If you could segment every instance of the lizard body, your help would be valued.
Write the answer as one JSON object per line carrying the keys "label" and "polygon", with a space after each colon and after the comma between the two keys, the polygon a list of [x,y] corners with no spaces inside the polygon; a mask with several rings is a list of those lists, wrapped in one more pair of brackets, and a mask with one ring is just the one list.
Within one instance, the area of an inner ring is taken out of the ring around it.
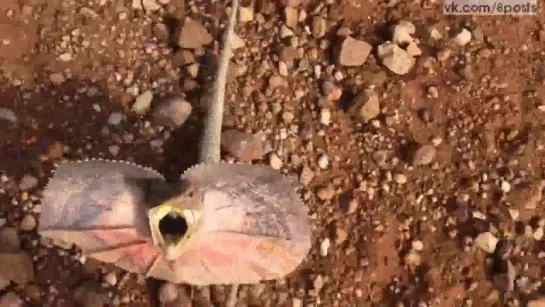
{"label": "lizard body", "polygon": [[[197,285],[234,284],[227,306],[233,306],[236,299],[236,284],[251,283],[279,278],[294,270],[311,248],[311,235],[307,209],[291,185],[281,174],[266,166],[222,163],[220,159],[221,135],[227,75],[232,38],[238,10],[238,0],[232,0],[232,10],[226,32],[209,109],[206,118],[200,146],[199,163],[185,172],[180,179],[187,189],[175,190],[174,196],[168,194],[170,187],[160,173],[128,163],[99,160],[60,164],[45,189],[39,231],[43,236],[79,245],[84,254],[102,261],[112,263],[129,271],[177,283],[182,282]],[[178,225],[184,224],[185,229],[172,232],[161,229],[161,224],[167,217],[176,218]]]}
{"label": "lizard body", "polygon": [[219,65],[213,91],[212,98],[205,122],[204,130],[201,142],[200,159],[199,163],[216,163],[220,162],[221,132],[223,120],[224,103],[225,97],[227,73],[229,65],[229,56],[231,53],[231,45],[238,9],[238,0],[232,0],[232,12],[227,27],[224,40],[224,46],[220,55],[219,61]]}
{"label": "lizard body", "polygon": [[[201,163],[219,163],[221,159],[220,155],[221,151],[221,134],[223,119],[224,106],[226,87],[226,81],[229,64],[229,56],[231,53],[231,43],[238,11],[238,0],[232,0],[232,9],[224,39],[224,46],[220,55],[218,70],[214,86],[212,98],[205,123],[203,134],[201,141],[201,147],[199,159]],[[236,305],[238,285],[233,285],[227,300],[227,306],[232,307]]]}

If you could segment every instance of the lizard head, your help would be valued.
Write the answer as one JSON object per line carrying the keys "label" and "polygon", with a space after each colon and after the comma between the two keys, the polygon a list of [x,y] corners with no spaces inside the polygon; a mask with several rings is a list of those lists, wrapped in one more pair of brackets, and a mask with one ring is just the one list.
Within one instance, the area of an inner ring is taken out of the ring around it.
{"label": "lizard head", "polygon": [[153,242],[162,252],[165,258],[169,260],[173,260],[179,257],[183,253],[185,245],[195,232],[201,217],[200,211],[195,206],[194,200],[184,192],[180,195],[176,196],[149,210],[148,213],[150,228]]}

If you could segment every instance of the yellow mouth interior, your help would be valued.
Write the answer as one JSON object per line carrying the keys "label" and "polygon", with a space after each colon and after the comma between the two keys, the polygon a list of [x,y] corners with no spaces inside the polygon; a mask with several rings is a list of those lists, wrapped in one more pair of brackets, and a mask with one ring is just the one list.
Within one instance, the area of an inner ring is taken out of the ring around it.
{"label": "yellow mouth interior", "polygon": [[150,223],[153,239],[157,246],[170,254],[172,249],[176,250],[181,243],[189,238],[193,230],[198,217],[196,211],[188,210],[166,204],[164,204],[153,209],[150,213]]}

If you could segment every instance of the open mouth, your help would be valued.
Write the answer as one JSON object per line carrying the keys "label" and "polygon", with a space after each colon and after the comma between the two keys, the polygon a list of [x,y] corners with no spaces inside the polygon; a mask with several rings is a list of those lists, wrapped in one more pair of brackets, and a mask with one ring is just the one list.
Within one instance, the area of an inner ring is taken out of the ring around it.
{"label": "open mouth", "polygon": [[188,224],[185,218],[176,212],[172,211],[159,220],[159,230],[166,244],[176,244],[182,240],[187,232],[188,228]]}
{"label": "open mouth", "polygon": [[169,260],[173,260],[180,256],[184,249],[186,243],[196,230],[196,225],[200,217],[199,212],[192,210],[185,209],[180,206],[174,206],[167,204],[163,204],[151,209],[148,213],[151,233],[153,243],[163,254]]}

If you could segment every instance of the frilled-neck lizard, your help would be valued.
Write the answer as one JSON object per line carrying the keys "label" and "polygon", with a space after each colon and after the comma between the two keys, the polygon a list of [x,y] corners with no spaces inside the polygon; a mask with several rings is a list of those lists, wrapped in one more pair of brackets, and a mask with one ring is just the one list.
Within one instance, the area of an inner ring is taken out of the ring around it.
{"label": "frilled-neck lizard", "polygon": [[238,0],[233,0],[233,8],[226,33],[213,96],[206,120],[201,146],[200,163],[185,171],[178,182],[167,182],[161,174],[151,169],[120,161],[90,160],[59,164],[44,191],[39,228],[41,236],[76,244],[89,257],[114,264],[128,271],[171,282],[195,285],[250,284],[283,277],[297,268],[311,247],[311,236],[307,209],[290,183],[282,174],[266,166],[246,164],[232,164],[220,162],[220,144],[227,70],[231,51],[231,39],[238,9]]}

